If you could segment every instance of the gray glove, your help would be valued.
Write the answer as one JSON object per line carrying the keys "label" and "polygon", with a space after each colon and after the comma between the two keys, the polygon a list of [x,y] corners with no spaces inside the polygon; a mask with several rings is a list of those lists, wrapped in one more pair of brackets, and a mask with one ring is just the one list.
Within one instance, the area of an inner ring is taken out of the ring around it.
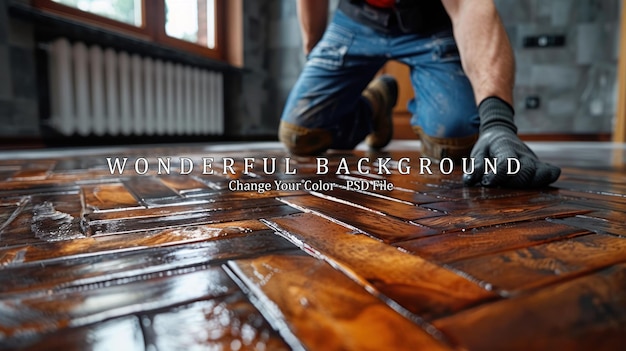
{"label": "gray glove", "polygon": [[[530,188],[547,186],[557,180],[561,172],[560,168],[540,161],[536,155],[517,137],[517,129],[513,121],[514,112],[510,105],[497,97],[488,97],[479,104],[480,128],[479,137],[471,153],[471,157],[475,159],[475,168],[473,173],[464,175],[463,180],[466,185],[474,185],[478,183],[484,186],[502,186],[520,188]],[[507,158],[517,158],[521,165],[519,172],[513,175],[507,175]],[[498,158],[497,173],[490,172],[484,175],[485,166],[484,158]]]}

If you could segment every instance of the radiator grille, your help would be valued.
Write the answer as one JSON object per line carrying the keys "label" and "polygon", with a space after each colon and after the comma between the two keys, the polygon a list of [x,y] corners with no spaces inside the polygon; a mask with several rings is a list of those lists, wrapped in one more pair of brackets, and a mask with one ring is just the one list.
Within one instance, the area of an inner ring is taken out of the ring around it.
{"label": "radiator grille", "polygon": [[97,46],[87,47],[83,42],[71,43],[62,37],[50,44],[49,54],[51,126],[63,135],[135,135],[218,135],[224,132],[223,99],[223,78],[221,73],[123,52]]}

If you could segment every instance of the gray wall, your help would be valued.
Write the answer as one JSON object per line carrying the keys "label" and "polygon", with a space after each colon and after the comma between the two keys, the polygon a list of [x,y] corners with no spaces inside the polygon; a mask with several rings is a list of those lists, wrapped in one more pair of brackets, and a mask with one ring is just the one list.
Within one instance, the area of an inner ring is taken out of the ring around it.
{"label": "gray wall", "polygon": [[15,137],[30,137],[39,135],[37,84],[34,53],[34,46],[32,26],[24,22],[11,19],[7,11],[7,1],[0,1],[0,138],[8,136]]}
{"label": "gray wall", "polygon": [[[297,17],[296,0],[244,0],[244,65],[250,72],[244,76],[240,130],[243,135],[272,135],[276,134],[283,106],[291,88],[294,84],[305,62]],[[329,12],[333,12],[339,0],[331,0]]]}
{"label": "gray wall", "polygon": [[[521,133],[611,133],[616,107],[616,70],[617,66],[620,0],[495,0],[515,51],[517,66],[515,94],[516,121]],[[556,48],[523,48],[524,36],[549,34],[565,34],[566,39],[565,46]],[[527,109],[524,102],[528,96],[540,96],[541,102],[539,109]]]}

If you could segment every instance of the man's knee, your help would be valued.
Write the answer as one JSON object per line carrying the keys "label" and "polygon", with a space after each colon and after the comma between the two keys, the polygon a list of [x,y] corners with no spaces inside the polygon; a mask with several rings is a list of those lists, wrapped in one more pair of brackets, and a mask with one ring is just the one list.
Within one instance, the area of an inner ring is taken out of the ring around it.
{"label": "man's knee", "polygon": [[279,129],[279,139],[287,148],[293,154],[305,156],[321,154],[332,146],[332,136],[330,132],[323,129],[302,127],[286,121],[281,121]]}
{"label": "man's knee", "polygon": [[443,158],[450,158],[455,161],[459,161],[465,157],[469,157],[472,149],[479,135],[475,134],[463,137],[434,137],[427,134],[418,126],[413,126],[413,130],[418,136],[421,142],[423,155],[436,160],[440,160]]}

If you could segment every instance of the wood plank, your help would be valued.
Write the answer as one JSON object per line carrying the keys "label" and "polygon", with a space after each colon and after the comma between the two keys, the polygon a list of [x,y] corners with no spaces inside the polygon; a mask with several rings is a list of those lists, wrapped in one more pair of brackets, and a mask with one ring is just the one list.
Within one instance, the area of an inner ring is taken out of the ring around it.
{"label": "wood plank", "polygon": [[69,328],[61,330],[55,333],[41,334],[32,334],[3,340],[3,349],[12,349],[25,351],[48,350],[144,350],[144,338],[140,321],[137,316],[130,316],[126,317],[118,318],[106,322],[75,328]]}
{"label": "wood plank", "polygon": [[95,211],[123,209],[143,207],[131,193],[126,188],[123,184],[119,183],[113,184],[106,184],[83,186],[82,191],[86,208]]}
{"label": "wood plank", "polygon": [[620,213],[620,219],[617,221],[609,220],[588,215],[563,218],[548,219],[550,222],[567,225],[569,226],[586,230],[600,234],[609,234],[621,236],[626,236],[626,214]]}
{"label": "wood plank", "polygon": [[613,211],[622,213],[626,213],[626,200],[622,203],[619,202],[609,201],[607,196],[600,196],[599,199],[586,198],[570,200],[565,201],[566,204],[577,206],[581,208],[585,208],[599,210]]}
{"label": "wood plank", "polygon": [[43,334],[61,330],[69,326],[76,327],[84,326],[114,318],[190,303],[202,299],[209,299],[230,294],[239,290],[220,267],[200,267],[195,269],[188,268],[178,272],[174,272],[169,276],[163,272],[159,272],[114,280],[63,290],[48,294],[30,296],[24,295],[1,299],[0,304],[0,332],[6,338],[25,337],[34,333]]}
{"label": "wood plank", "polygon": [[0,166],[0,182],[6,182],[10,180],[15,173],[16,173],[17,169],[13,170],[11,169],[7,169],[4,167]]}
{"label": "wood plank", "polygon": [[548,221],[533,221],[501,225],[494,227],[476,228],[471,230],[454,232],[397,243],[396,246],[421,257],[427,260],[443,263],[448,263],[468,258],[482,256],[499,252],[532,246],[552,241],[588,234],[589,230],[574,228],[567,225],[553,223]]}
{"label": "wood plank", "polygon": [[383,198],[389,198],[393,201],[402,201],[418,205],[429,203],[442,201],[441,197],[416,192],[411,190],[394,187],[394,190],[388,191],[376,191],[372,193]]}
{"label": "wood plank", "polygon": [[30,296],[37,294],[43,295],[85,285],[96,285],[105,281],[116,280],[160,272],[176,272],[188,267],[200,267],[218,261],[264,254],[294,248],[293,244],[269,231],[264,231],[246,236],[236,236],[196,243],[182,244],[175,246],[145,248],[144,250],[102,252],[98,255],[65,256],[58,259],[51,259],[5,267],[0,278],[0,298],[4,298],[8,295],[28,294]]}
{"label": "wood plank", "polygon": [[510,291],[525,290],[572,278],[588,272],[621,263],[626,261],[626,239],[604,235],[592,234],[565,240],[553,242],[531,247],[468,259],[450,263],[450,266],[464,273],[481,280],[493,284],[495,288]]}
{"label": "wood plank", "polygon": [[286,197],[281,200],[306,212],[311,211],[344,223],[371,236],[388,243],[393,242],[437,234],[438,231],[428,227],[417,224],[407,222],[387,216],[360,207],[348,205],[317,197],[312,195],[304,196]]}
{"label": "wood plank", "polygon": [[146,231],[127,234],[96,237],[82,238],[69,241],[39,243],[31,245],[13,246],[0,248],[0,267],[25,264],[75,256],[87,257],[114,252],[139,251],[151,247],[163,247],[204,241],[219,238],[248,235],[253,236],[257,232],[269,229],[266,225],[257,220],[245,220],[232,222],[216,223],[208,225],[190,226],[172,228],[159,231]]}
{"label": "wood plank", "polygon": [[517,205],[483,206],[465,210],[456,211],[447,216],[428,218],[416,220],[415,222],[426,226],[445,231],[466,230],[481,227],[499,225],[509,223],[538,220],[552,217],[553,218],[573,216],[590,212],[589,210],[581,209],[578,207],[561,204],[548,203],[538,204],[519,202]]}
{"label": "wood plank", "polygon": [[435,338],[420,327],[399,314],[351,280],[321,260],[296,254],[271,255],[247,260],[230,261],[228,266],[241,281],[244,286],[256,296],[257,308],[269,311],[272,315],[270,322],[295,349],[304,348],[314,350],[399,350],[409,345],[415,349],[441,350],[448,349],[442,341]]}
{"label": "wood plank", "polygon": [[230,180],[229,178],[215,174],[212,175],[208,174],[203,175],[197,175],[197,179],[207,185],[209,188],[217,190],[224,190],[228,189],[228,183]]}
{"label": "wood plank", "polygon": [[110,170],[98,169],[91,170],[81,170],[58,172],[51,172],[45,180],[52,182],[64,183],[73,182],[78,184],[83,183],[111,183],[120,181],[123,178],[116,174],[111,175]]}
{"label": "wood plank", "polygon": [[159,350],[192,350],[196,349],[213,350],[291,350],[280,336],[267,322],[259,312],[247,299],[242,293],[235,293],[227,296],[198,302],[153,315],[143,316],[142,320],[150,322],[143,325],[146,332],[146,343],[154,346]]}
{"label": "wood plank", "polygon": [[35,195],[59,193],[72,192],[80,190],[79,185],[72,181],[64,181],[60,182],[57,180],[46,180],[34,182],[28,181],[5,182],[0,185],[0,197],[6,198],[11,197],[16,197],[30,195]]}
{"label": "wood plank", "polygon": [[7,227],[12,220],[18,215],[25,205],[28,200],[24,199],[21,199],[17,201],[9,201],[0,204],[0,238],[2,238],[2,234],[5,227]]}
{"label": "wood plank", "polygon": [[206,199],[210,201],[220,202],[235,201],[246,201],[250,199],[264,199],[288,196],[305,195],[310,193],[307,191],[280,191],[274,190],[266,191],[262,193],[254,191],[232,191],[227,188],[214,191],[201,191],[185,194],[186,197],[196,199]]}
{"label": "wood plank", "polygon": [[35,160],[23,165],[19,171],[15,172],[12,176],[10,180],[15,181],[32,181],[43,180],[47,178],[53,168],[56,161],[52,160]]}
{"label": "wood plank", "polygon": [[184,199],[176,192],[168,187],[157,178],[150,176],[139,176],[133,177],[124,180],[124,184],[130,192],[146,206],[162,205],[174,202],[180,202]]}
{"label": "wood plank", "polygon": [[167,206],[161,206],[154,208],[122,208],[115,210],[111,210],[104,212],[97,212],[87,213],[85,217],[90,221],[103,221],[121,219],[146,218],[157,218],[161,217],[196,213],[220,211],[250,209],[265,207],[278,206],[283,204],[277,200],[272,198],[250,198],[246,200],[228,201],[222,201],[198,200],[192,203],[188,202],[174,203]]}
{"label": "wood plank", "polygon": [[434,210],[452,214],[459,213],[466,213],[473,210],[496,207],[514,208],[520,205],[545,205],[543,204],[554,205],[558,204],[562,201],[557,197],[548,194],[534,193],[526,193],[525,195],[509,197],[501,197],[482,199],[466,199],[451,201],[445,201],[434,203],[430,203],[423,206],[424,207]]}
{"label": "wood plank", "polygon": [[334,201],[342,202],[350,204],[359,204],[373,210],[405,220],[412,220],[431,217],[442,216],[444,213],[423,208],[401,202],[393,201],[359,192],[338,188],[331,191],[323,191],[319,192],[323,197],[330,198]]}
{"label": "wood plank", "polygon": [[562,284],[551,286],[533,293],[481,306],[434,322],[435,326],[441,329],[463,349],[474,350],[568,350],[576,351],[597,350],[618,350],[624,348],[624,332],[626,328],[626,265],[621,264]]}
{"label": "wood plank", "polygon": [[371,286],[388,298],[393,300],[412,313],[427,320],[452,313],[486,300],[496,298],[496,295],[482,288],[478,285],[450,271],[416,256],[408,254],[360,234],[354,234],[350,229],[311,214],[301,214],[278,218],[273,218],[267,223],[304,250],[327,260],[334,266],[352,276],[356,275],[362,284]]}
{"label": "wood plank", "polygon": [[626,184],[591,182],[585,181],[560,180],[553,184],[556,187],[567,190],[600,195],[607,196],[607,201],[614,197],[623,201],[626,197]]}
{"label": "wood plank", "polygon": [[258,219],[284,215],[300,212],[300,211],[292,207],[285,205],[280,205],[276,206],[271,206],[219,211],[213,211],[189,213],[185,214],[175,214],[158,217],[149,217],[147,218],[137,217],[115,220],[93,220],[88,223],[89,234],[95,236],[125,234],[135,232],[142,232],[148,230],[161,230],[183,226],[193,226],[236,221],[243,219]]}
{"label": "wood plank", "polygon": [[578,199],[584,202],[587,201],[591,201],[595,205],[601,203],[606,202],[608,206],[626,206],[626,197],[616,196],[609,196],[601,194],[589,193],[581,191],[574,191],[562,189],[559,189],[559,195],[563,198],[571,198]]}
{"label": "wood plank", "polygon": [[198,181],[194,176],[188,175],[168,175],[166,176],[159,176],[159,180],[164,183],[168,187],[177,191],[181,194],[187,193],[193,191],[209,189],[207,185],[202,182]]}
{"label": "wood plank", "polygon": [[[583,168],[562,167],[563,173],[560,179],[568,180],[573,179],[595,182],[602,182],[611,183],[626,184],[626,175],[616,172],[614,168],[609,169],[593,168],[595,169]],[[618,147],[615,151],[620,151]]]}
{"label": "wood plank", "polygon": [[17,216],[3,229],[1,237],[3,246],[9,246],[69,240],[86,237],[82,227],[82,211],[81,198],[79,192],[31,196],[29,201],[25,204]]}

